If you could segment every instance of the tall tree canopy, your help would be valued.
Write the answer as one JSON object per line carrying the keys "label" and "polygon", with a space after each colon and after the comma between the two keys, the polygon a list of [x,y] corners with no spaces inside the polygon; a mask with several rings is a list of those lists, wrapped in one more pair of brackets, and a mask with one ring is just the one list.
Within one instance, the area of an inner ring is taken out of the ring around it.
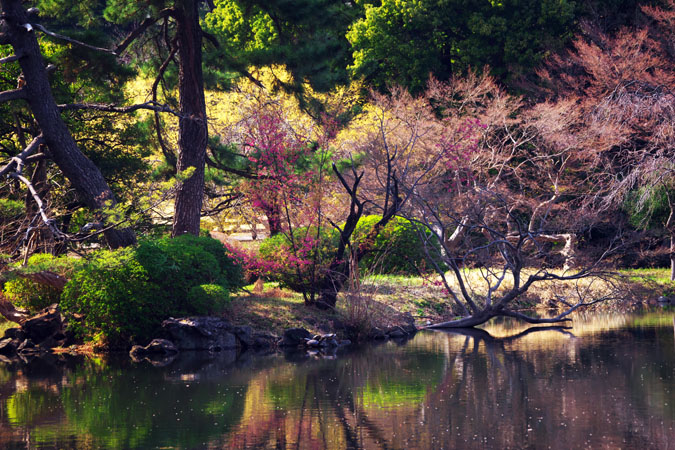
{"label": "tall tree canopy", "polygon": [[554,48],[571,36],[575,17],[575,3],[567,0],[424,0],[418,1],[396,0],[384,0],[380,2],[361,1],[365,4],[365,16],[353,24],[347,35],[353,49],[354,62],[351,68],[354,75],[363,77],[380,90],[388,84],[399,84],[419,92],[425,85],[431,72],[439,79],[446,79],[454,72],[461,72],[469,67],[480,68],[489,64],[495,74],[502,78],[511,77],[536,64],[549,48]]}

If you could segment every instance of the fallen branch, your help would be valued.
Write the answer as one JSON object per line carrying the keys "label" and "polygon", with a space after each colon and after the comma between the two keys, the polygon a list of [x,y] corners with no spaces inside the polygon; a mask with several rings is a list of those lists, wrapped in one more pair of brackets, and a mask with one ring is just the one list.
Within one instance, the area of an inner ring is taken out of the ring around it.
{"label": "fallen branch", "polygon": [[55,236],[61,238],[65,236],[61,231],[56,225],[54,220],[49,218],[43,202],[39,195],[30,181],[18,172],[14,172],[9,175],[11,177],[17,179],[26,185],[38,207],[39,212],[41,217],[43,221],[49,228]]}

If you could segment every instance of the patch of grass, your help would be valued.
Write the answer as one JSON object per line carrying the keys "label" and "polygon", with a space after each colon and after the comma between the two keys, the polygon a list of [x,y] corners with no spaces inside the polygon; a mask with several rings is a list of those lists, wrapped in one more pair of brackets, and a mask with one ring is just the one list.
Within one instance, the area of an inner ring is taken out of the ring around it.
{"label": "patch of grass", "polygon": [[369,275],[362,280],[366,284],[377,285],[417,286],[424,286],[425,280],[418,276],[395,275],[381,274],[376,275]]}
{"label": "patch of grass", "polygon": [[672,311],[672,307],[668,306],[664,307],[662,311],[658,312],[651,313],[636,317],[632,321],[632,325],[638,327],[647,327],[670,326],[671,324],[675,326],[675,317],[669,312]]}
{"label": "patch of grass", "polygon": [[[587,295],[591,298],[611,294],[621,300],[597,304],[593,308],[597,310],[613,310],[628,307],[635,300],[655,299],[658,295],[665,295],[674,284],[669,281],[669,269],[620,270],[621,279],[605,279],[591,277],[573,282],[549,282],[536,284],[525,294],[512,303],[513,309],[554,308],[560,306],[555,300],[562,298],[575,304],[579,295]],[[280,334],[288,327],[303,327],[313,332],[327,331],[331,329],[331,322],[335,320],[343,321],[348,309],[347,296],[340,295],[336,311],[328,312],[305,306],[301,294],[279,288],[278,283],[264,283],[263,288],[254,294],[240,294],[233,298],[228,314],[233,322],[239,324],[249,324],[256,329],[265,330]],[[386,326],[387,319],[400,313],[410,313],[419,325],[453,319],[458,316],[457,308],[441,287],[433,285],[420,277],[396,275],[371,275],[362,279],[361,292],[373,300],[374,322]],[[465,270],[467,288],[475,298],[483,298],[487,290],[485,280],[479,269]],[[501,294],[512,286],[512,281],[508,276],[493,297],[498,299]],[[252,292],[255,286],[251,285],[245,288]],[[452,286],[458,292],[458,286],[454,282]],[[494,276],[487,276],[489,280],[494,280]],[[524,274],[532,273],[532,268]]]}
{"label": "patch of grass", "polygon": [[[337,313],[330,311],[322,311],[305,305],[301,294],[292,292],[288,290],[280,289],[276,283],[265,283],[263,291],[258,294],[241,294],[232,297],[227,313],[228,318],[234,323],[244,325],[249,325],[257,330],[270,332],[280,336],[286,328],[303,327],[313,333],[326,332],[334,328],[331,322],[338,319]],[[252,289],[254,285],[250,285],[248,290]]]}
{"label": "patch of grass", "polygon": [[670,280],[670,268],[651,268],[649,269],[628,269],[620,270],[621,275],[627,278],[637,289],[642,291],[642,297],[655,296],[675,296],[675,282]]}

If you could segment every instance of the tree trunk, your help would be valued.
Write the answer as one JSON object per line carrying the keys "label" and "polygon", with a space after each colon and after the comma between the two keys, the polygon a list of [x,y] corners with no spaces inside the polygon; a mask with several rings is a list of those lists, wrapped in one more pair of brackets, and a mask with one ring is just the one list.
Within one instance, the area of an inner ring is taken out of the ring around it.
{"label": "tree trunk", "polygon": [[[0,0],[6,24],[6,34],[19,60],[25,81],[24,87],[31,110],[42,132],[45,142],[49,148],[53,159],[75,189],[81,201],[87,206],[103,215],[103,209],[116,204],[113,193],[97,167],[81,152],[61,117],[60,112],[53,97],[44,61],[34,31],[28,31],[23,25],[29,22],[20,0]],[[115,248],[135,243],[134,233],[129,229],[119,229],[111,228],[104,233],[109,246]]]}
{"label": "tree trunk", "polygon": [[275,204],[270,206],[263,209],[264,213],[267,218],[268,223],[269,235],[270,237],[278,234],[282,232],[281,212],[279,207]]}
{"label": "tree trunk", "polygon": [[671,232],[670,241],[670,254],[671,270],[670,279],[671,281],[675,281],[675,234]]}
{"label": "tree trunk", "polygon": [[432,329],[459,328],[473,328],[486,322],[495,317],[502,316],[515,318],[531,324],[557,324],[572,321],[567,316],[572,311],[576,309],[576,306],[567,312],[553,318],[533,318],[517,312],[506,309],[498,308],[486,308],[473,315],[459,319],[430,325],[425,328]]}
{"label": "tree trunk", "polygon": [[430,325],[425,328],[431,329],[460,328],[472,328],[482,324],[494,317],[498,316],[499,314],[492,311],[481,311],[481,312],[464,318]]}
{"label": "tree trunk", "polygon": [[175,16],[177,23],[177,37],[179,56],[179,89],[180,101],[179,138],[179,154],[177,166],[178,174],[193,166],[194,174],[182,182],[177,192],[172,233],[173,237],[188,233],[199,235],[201,213],[203,198],[205,162],[207,139],[207,122],[203,83],[201,43],[202,39],[202,32],[199,24],[198,1],[192,0],[175,0]]}

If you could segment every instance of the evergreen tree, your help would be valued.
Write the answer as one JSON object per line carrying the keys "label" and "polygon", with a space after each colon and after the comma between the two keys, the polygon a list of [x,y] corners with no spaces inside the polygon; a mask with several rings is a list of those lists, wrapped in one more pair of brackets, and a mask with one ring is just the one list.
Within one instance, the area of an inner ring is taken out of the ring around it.
{"label": "evergreen tree", "polygon": [[440,79],[447,79],[454,73],[461,73],[470,68],[479,69],[486,65],[490,66],[497,77],[504,79],[514,77],[538,63],[549,49],[558,47],[571,37],[576,16],[575,3],[568,0],[483,0],[425,0],[417,1],[383,0],[379,2],[365,1],[365,16],[354,23],[347,35],[352,46],[354,61],[351,67],[353,75],[363,77],[381,91],[391,84],[403,85],[415,92],[422,90],[431,74]]}

